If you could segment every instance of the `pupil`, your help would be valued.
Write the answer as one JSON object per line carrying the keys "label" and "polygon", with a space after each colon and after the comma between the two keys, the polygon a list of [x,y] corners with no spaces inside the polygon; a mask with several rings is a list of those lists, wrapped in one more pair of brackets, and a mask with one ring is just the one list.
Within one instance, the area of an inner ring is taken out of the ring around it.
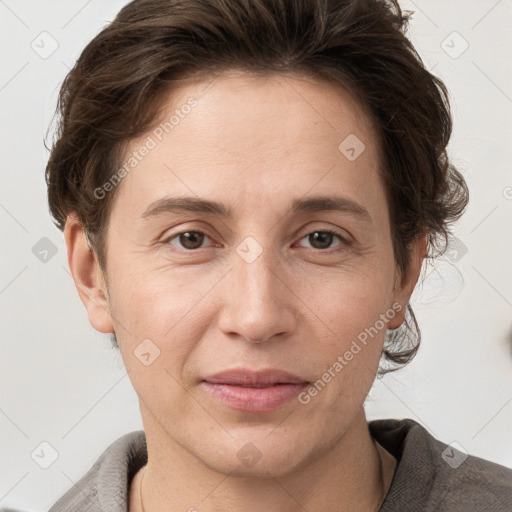
{"label": "pupil", "polygon": [[[200,247],[202,243],[204,237],[202,234],[194,232],[185,232],[180,237],[180,241],[184,247],[190,249],[194,249]],[[190,238],[185,238],[188,236]]]}
{"label": "pupil", "polygon": [[314,232],[314,233],[310,235],[310,237],[312,236],[315,242],[316,243],[320,242],[320,247],[315,247],[314,243],[312,245],[316,248],[325,248],[329,247],[332,241],[332,234],[327,232]]}

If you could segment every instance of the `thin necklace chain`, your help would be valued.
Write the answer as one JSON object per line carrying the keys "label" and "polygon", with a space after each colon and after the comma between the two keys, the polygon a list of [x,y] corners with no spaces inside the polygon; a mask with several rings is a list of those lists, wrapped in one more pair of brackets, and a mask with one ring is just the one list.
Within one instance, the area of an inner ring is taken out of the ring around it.
{"label": "thin necklace chain", "polygon": [[[381,499],[376,508],[373,512],[378,512],[380,509],[385,498],[384,478],[383,475],[383,462],[381,454],[379,450],[376,445],[379,461],[379,476],[382,492]],[[145,512],[142,495],[142,485],[146,470],[147,465],[143,468],[143,472],[140,483],[139,490],[140,504],[143,512]]]}
{"label": "thin necklace chain", "polygon": [[144,466],[143,473],[140,483],[139,490],[140,503],[142,510],[142,512],[145,512],[142,495],[142,484],[145,474],[147,466],[148,465]]}

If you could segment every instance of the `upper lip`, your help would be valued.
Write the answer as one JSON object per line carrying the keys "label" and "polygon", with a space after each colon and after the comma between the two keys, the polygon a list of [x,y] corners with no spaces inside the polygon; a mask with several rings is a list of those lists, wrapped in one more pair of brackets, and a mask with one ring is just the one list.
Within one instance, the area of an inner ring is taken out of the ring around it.
{"label": "upper lip", "polygon": [[228,370],[205,377],[203,380],[209,383],[235,385],[246,387],[266,387],[278,384],[285,384],[290,383],[295,384],[308,382],[302,378],[280,369],[268,369],[257,371],[241,368]]}

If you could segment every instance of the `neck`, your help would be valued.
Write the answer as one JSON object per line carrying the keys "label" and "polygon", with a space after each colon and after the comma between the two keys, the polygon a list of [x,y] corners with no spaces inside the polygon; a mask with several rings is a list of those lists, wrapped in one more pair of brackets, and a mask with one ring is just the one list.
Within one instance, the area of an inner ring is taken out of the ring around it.
{"label": "neck", "polygon": [[158,429],[147,429],[146,426],[156,426],[149,421],[144,422],[148,449],[148,463],[133,479],[130,494],[129,512],[171,512],[181,510],[198,510],[202,512],[215,512],[233,509],[249,512],[270,511],[294,512],[298,510],[317,510],[343,512],[374,512],[378,511],[390,486],[396,465],[396,460],[371,438],[363,409],[338,442],[320,454],[305,461],[303,465],[292,472],[278,477],[271,476],[268,472],[268,477],[235,477],[219,473],[204,465],[188,452],[174,443]]}

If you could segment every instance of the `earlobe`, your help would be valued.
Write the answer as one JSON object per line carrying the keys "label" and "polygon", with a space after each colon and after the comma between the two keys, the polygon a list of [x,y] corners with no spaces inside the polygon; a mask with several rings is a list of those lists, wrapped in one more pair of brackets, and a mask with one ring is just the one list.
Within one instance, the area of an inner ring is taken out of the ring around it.
{"label": "earlobe", "polygon": [[[387,329],[396,329],[404,322],[407,305],[417,283],[421,271],[423,260],[426,256],[427,240],[427,235],[422,235],[413,242],[410,248],[410,259],[408,268],[399,285],[395,288],[393,305],[400,304],[400,309],[388,324]],[[396,305],[393,309],[397,310]]]}
{"label": "earlobe", "polygon": [[68,264],[80,297],[87,311],[89,321],[94,328],[100,332],[107,333],[113,333],[114,329],[110,313],[104,277],[95,254],[89,245],[81,223],[76,214],[70,213],[67,218],[64,233],[68,255]]}

